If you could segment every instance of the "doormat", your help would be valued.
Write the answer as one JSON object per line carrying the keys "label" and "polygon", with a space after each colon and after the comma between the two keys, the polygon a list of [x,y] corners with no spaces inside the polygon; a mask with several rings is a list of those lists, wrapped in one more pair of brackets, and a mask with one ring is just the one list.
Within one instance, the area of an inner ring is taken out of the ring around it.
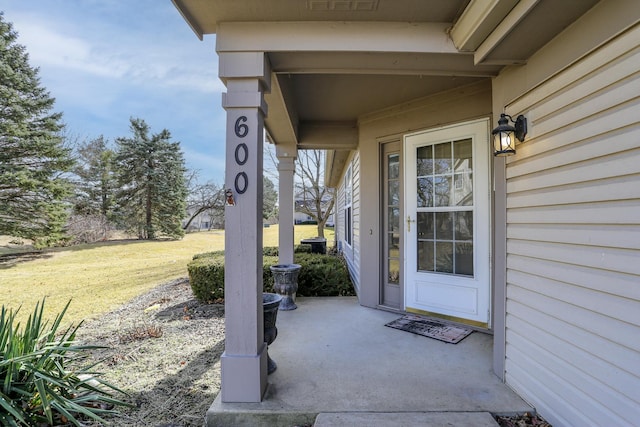
{"label": "doormat", "polygon": [[456,344],[473,332],[473,330],[462,327],[444,324],[436,321],[428,320],[418,316],[408,314],[400,318],[390,322],[385,325],[386,326],[420,335],[449,343]]}

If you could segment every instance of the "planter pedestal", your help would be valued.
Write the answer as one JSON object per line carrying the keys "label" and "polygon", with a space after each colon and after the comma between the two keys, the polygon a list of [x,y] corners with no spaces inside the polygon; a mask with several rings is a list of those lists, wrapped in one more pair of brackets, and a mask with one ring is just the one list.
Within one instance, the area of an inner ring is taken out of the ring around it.
{"label": "planter pedestal", "polygon": [[268,350],[268,346],[273,343],[277,336],[277,329],[276,324],[278,309],[282,300],[282,296],[272,293],[263,293],[263,309],[264,331],[264,339],[267,344],[267,373],[270,374],[274,372],[277,368],[276,363],[269,357]]}
{"label": "planter pedestal", "polygon": [[296,309],[295,299],[298,288],[298,277],[301,267],[299,264],[280,264],[269,267],[274,277],[274,290],[278,295],[282,296],[282,300],[280,304],[280,310],[288,311]]}

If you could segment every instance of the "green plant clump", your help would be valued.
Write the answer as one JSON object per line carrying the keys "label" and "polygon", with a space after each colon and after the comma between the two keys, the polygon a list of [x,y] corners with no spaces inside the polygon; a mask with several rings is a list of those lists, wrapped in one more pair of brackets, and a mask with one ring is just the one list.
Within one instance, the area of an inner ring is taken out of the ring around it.
{"label": "green plant clump", "polygon": [[3,304],[0,314],[0,426],[83,425],[83,420],[90,419],[104,423],[103,415],[118,413],[113,409],[114,405],[128,405],[114,397],[115,392],[125,394],[122,390],[103,380],[92,369],[95,365],[79,368],[72,368],[79,365],[87,355],[86,350],[99,348],[95,346],[77,345],[74,340],[79,326],[71,326],[62,332],[59,331],[63,317],[69,306],[69,301],[50,326],[43,318],[44,302],[36,304],[33,314],[29,316],[24,327],[14,321],[18,310],[7,310]]}
{"label": "green plant clump", "polygon": [[[297,296],[346,296],[355,295],[346,265],[341,257],[333,255],[311,254],[309,245],[300,245],[294,249],[294,262],[301,265],[298,281]],[[195,296],[198,300],[206,302],[219,302],[224,299],[224,251],[217,251],[195,255],[188,265],[190,283]],[[266,247],[263,252],[263,292],[273,292],[274,281],[269,267],[278,264],[278,248]]]}

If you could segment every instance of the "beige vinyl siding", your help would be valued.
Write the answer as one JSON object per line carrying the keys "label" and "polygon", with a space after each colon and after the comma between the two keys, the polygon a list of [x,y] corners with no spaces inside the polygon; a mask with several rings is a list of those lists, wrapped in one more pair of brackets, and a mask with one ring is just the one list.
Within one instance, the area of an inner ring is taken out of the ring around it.
{"label": "beige vinyl siding", "polygon": [[335,212],[335,238],[337,242],[340,242],[340,248],[343,249],[344,242],[345,238],[345,226],[344,228],[345,215],[344,211],[345,203],[344,180],[342,180],[339,185],[336,194],[336,202],[334,210]]}
{"label": "beige vinyl siding", "polygon": [[361,241],[360,237],[361,233],[360,220],[361,205],[360,200],[360,158],[359,151],[356,151],[352,160],[353,182],[352,220],[353,228],[352,261],[353,265],[352,272],[352,278],[357,287],[359,288],[360,282],[360,255]]}
{"label": "beige vinyl siding", "polygon": [[359,267],[360,253],[360,243],[359,239],[360,231],[360,170],[359,153],[355,152],[345,168],[345,172],[351,167],[352,181],[352,200],[351,204],[352,208],[351,212],[352,220],[352,240],[351,245],[347,245],[345,233],[345,177],[343,176],[340,182],[337,195],[336,226],[337,238],[340,242],[341,249],[346,262],[353,282],[358,294],[360,290],[360,271]]}
{"label": "beige vinyl siding", "polygon": [[511,114],[524,114],[529,120],[530,132],[525,142],[517,145],[517,155],[507,160],[507,228],[506,349],[505,380],[556,427],[585,425],[616,426],[637,425],[640,414],[640,213],[640,26],[636,25],[509,104],[506,111]]}

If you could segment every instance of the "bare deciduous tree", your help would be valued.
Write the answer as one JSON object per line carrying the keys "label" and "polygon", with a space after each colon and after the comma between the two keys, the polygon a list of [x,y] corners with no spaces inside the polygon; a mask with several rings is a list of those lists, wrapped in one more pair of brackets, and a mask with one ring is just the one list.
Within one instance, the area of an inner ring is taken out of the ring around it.
{"label": "bare deciduous tree", "polygon": [[324,229],[328,219],[332,213],[335,202],[335,190],[324,186],[324,160],[323,151],[319,150],[299,150],[296,164],[296,211],[301,212],[311,217],[317,224],[318,237],[324,237]]}
{"label": "bare deciduous tree", "polygon": [[224,218],[224,209],[225,205],[224,194],[224,189],[213,182],[208,182],[204,184],[199,184],[194,174],[189,181],[189,195],[187,201],[187,209],[188,219],[183,227],[184,230],[187,230],[191,224],[200,214],[207,213],[210,219],[209,226],[211,228],[215,218],[222,222]]}

